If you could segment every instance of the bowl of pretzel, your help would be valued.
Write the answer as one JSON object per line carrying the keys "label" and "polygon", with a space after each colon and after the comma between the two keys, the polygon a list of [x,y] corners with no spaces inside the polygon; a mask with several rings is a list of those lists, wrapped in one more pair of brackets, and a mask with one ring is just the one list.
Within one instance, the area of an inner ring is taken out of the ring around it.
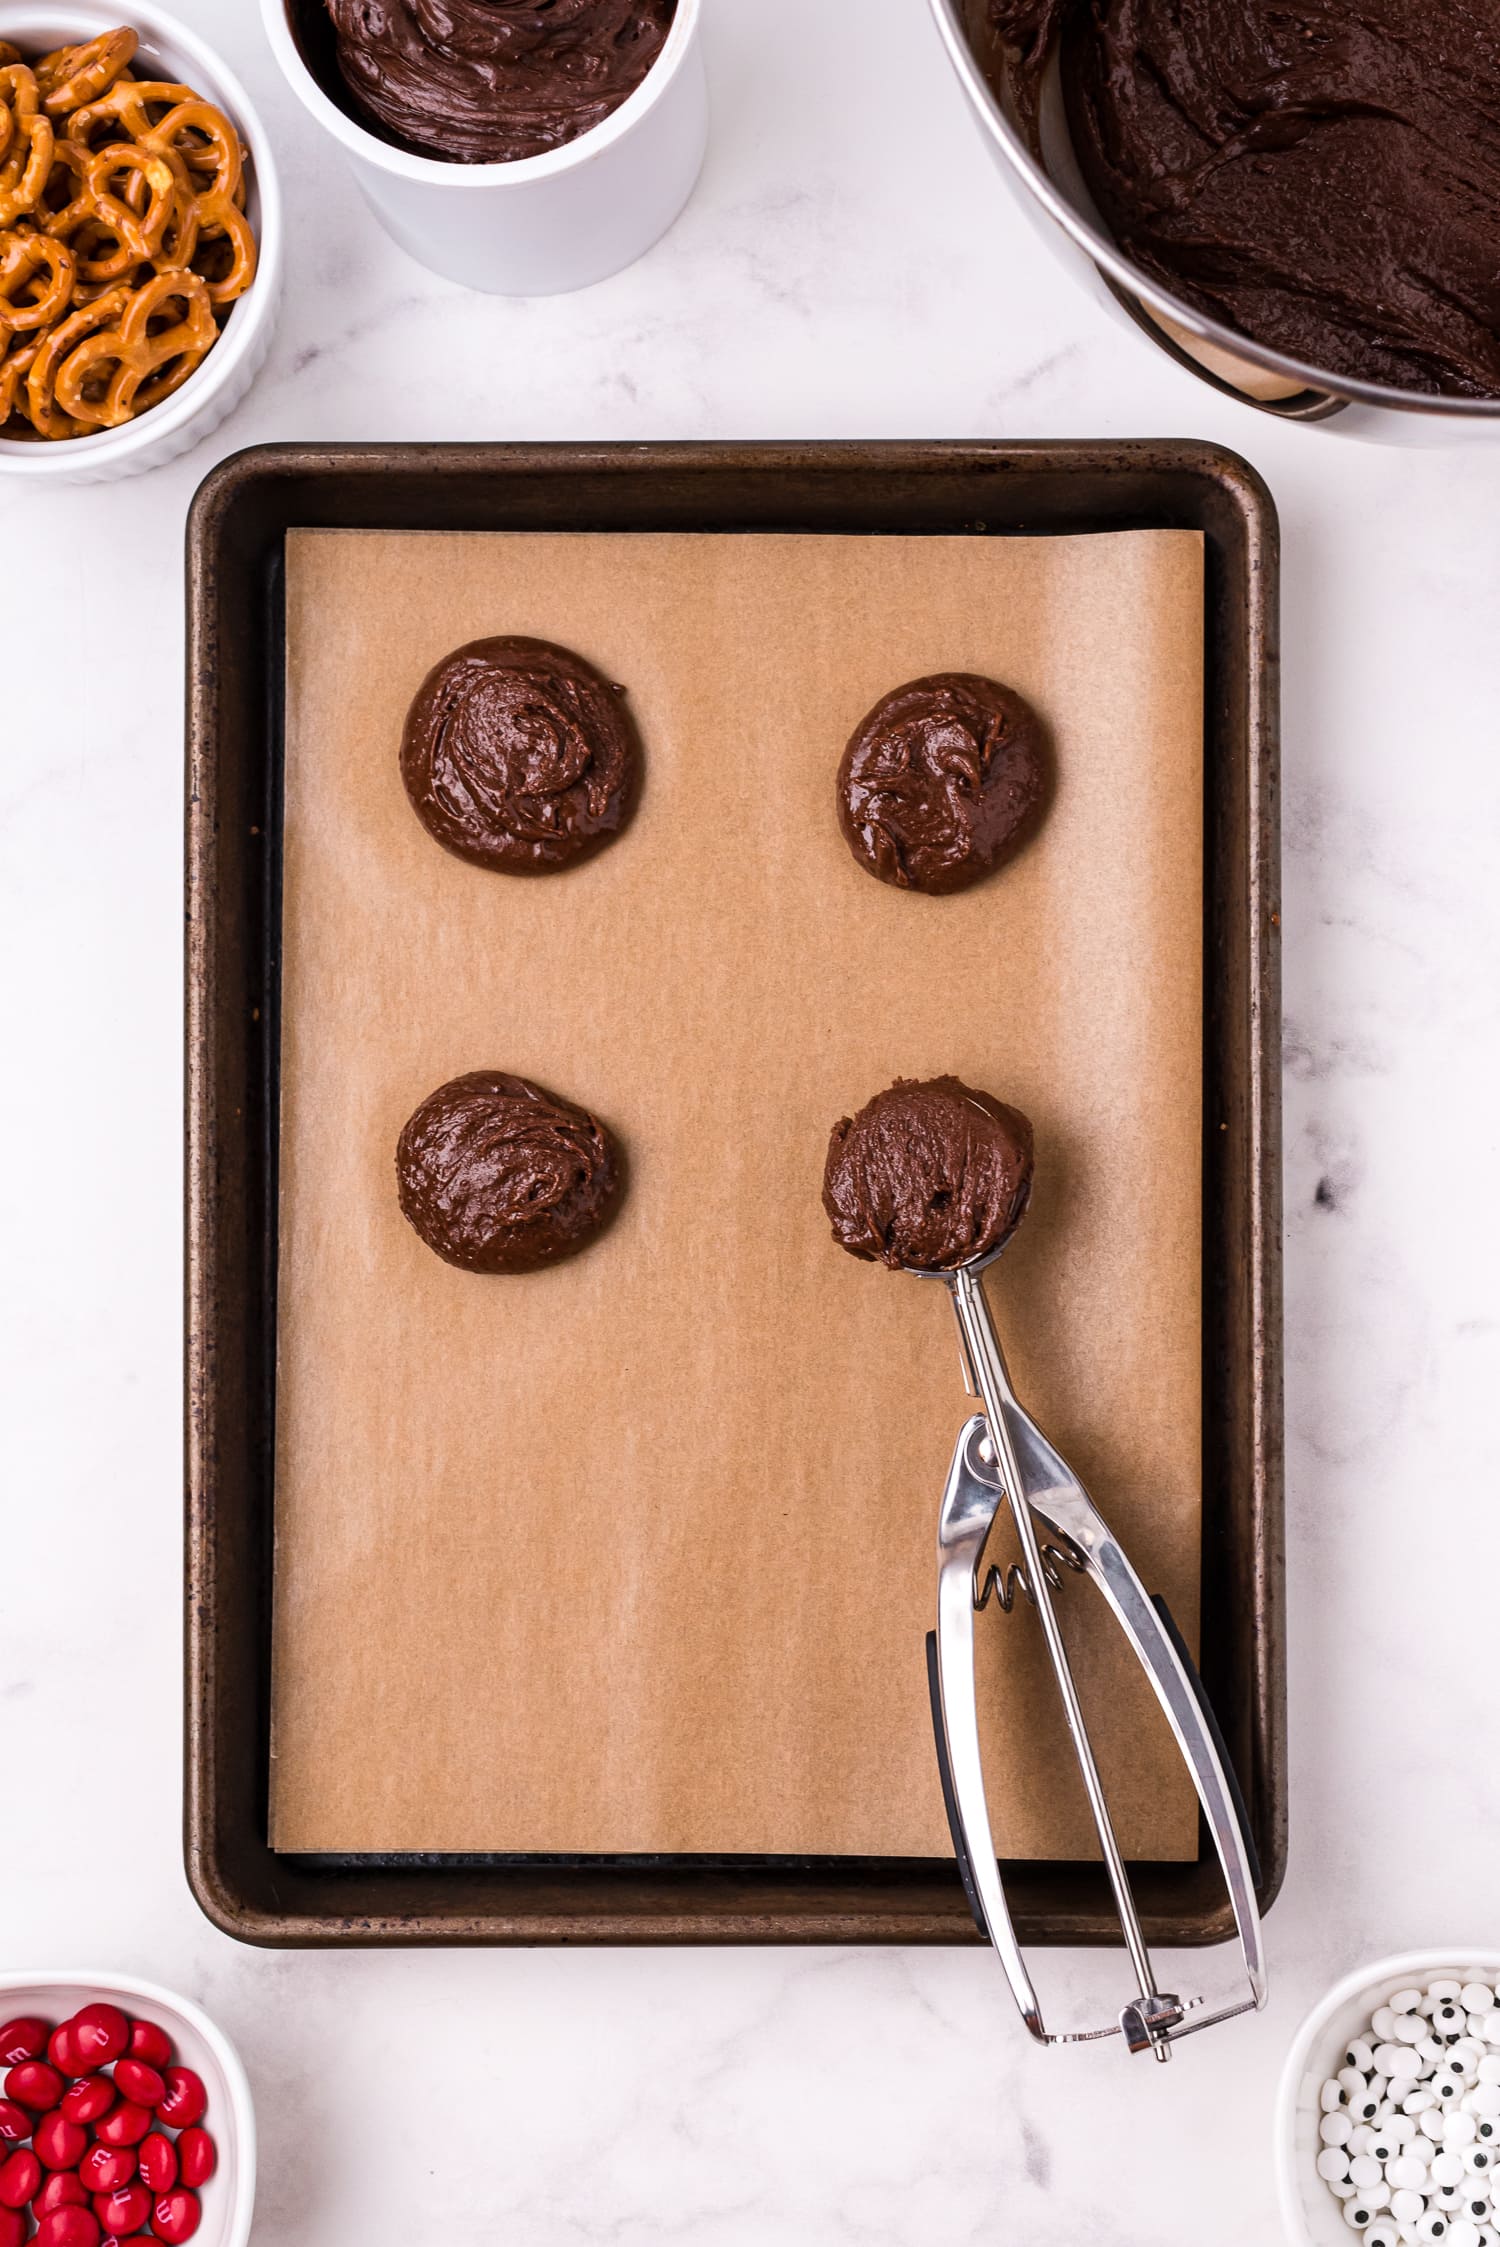
{"label": "bowl of pretzel", "polygon": [[0,0],[0,474],[101,481],[171,460],[207,435],[242,400],[268,351],[280,287],[280,192],[265,135],[241,86],[200,38],[148,0],[130,0],[129,19],[90,0],[43,6],[34,0]]}

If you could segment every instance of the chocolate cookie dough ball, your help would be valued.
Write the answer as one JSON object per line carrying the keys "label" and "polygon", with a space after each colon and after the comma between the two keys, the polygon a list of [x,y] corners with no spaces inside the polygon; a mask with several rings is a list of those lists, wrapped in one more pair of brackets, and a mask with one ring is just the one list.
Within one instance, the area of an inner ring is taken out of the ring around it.
{"label": "chocolate cookie dough ball", "polygon": [[875,705],[851,738],[838,770],[837,801],[840,826],[857,861],[883,882],[933,895],[967,888],[1015,854],[1034,829],[1045,805],[1049,770],[1044,730],[1034,710],[1016,691],[976,674],[938,674],[898,687]]}
{"label": "chocolate cookie dough ball", "polygon": [[518,1075],[478,1070],[445,1083],[417,1108],[400,1135],[396,1158],[400,1210],[430,1249],[450,1264],[475,1273],[525,1273],[570,1256],[594,1240],[614,1216],[623,1189],[623,1163],[610,1133],[593,1115]]}
{"label": "chocolate cookie dough ball", "polygon": [[578,654],[539,639],[500,637],[472,642],[445,658],[429,673],[412,703],[403,734],[400,769],[412,805],[433,839],[456,856],[486,868],[523,873],[549,872],[595,854],[625,827],[635,806],[640,780],[640,746],[620,687],[609,684]]}
{"label": "chocolate cookie dough ball", "polygon": [[990,1253],[1006,1241],[1024,1214],[1030,1194],[1033,1160],[1033,1129],[1024,1114],[948,1075],[925,1081],[899,1080],[832,1130],[825,1169],[823,1199],[836,1241],[853,1255],[897,1269],[952,1270]]}

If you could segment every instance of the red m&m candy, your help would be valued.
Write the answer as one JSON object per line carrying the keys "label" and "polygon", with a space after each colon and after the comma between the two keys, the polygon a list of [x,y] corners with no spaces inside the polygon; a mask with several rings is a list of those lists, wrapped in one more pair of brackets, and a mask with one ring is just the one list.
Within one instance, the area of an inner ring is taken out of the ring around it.
{"label": "red m&m candy", "polygon": [[107,2002],[98,2002],[83,2007],[66,2026],[69,2032],[73,2049],[83,2061],[85,2068],[94,2069],[110,2065],[127,2050],[130,2026],[128,2018],[120,2008]]}
{"label": "red m&m candy", "polygon": [[196,2188],[208,2181],[214,2173],[217,2162],[216,2146],[210,2134],[199,2126],[192,2126],[182,2132],[175,2149],[183,2185]]}
{"label": "red m&m candy", "polygon": [[166,2095],[166,2085],[163,2075],[148,2063],[123,2056],[115,2065],[114,2080],[118,2090],[126,2099],[147,2107],[155,2107]]}
{"label": "red m&m candy", "polygon": [[92,2203],[94,2213],[108,2239],[125,2238],[139,2234],[148,2221],[152,2205],[151,2193],[139,2183],[128,2185],[109,2195],[97,2195]]}
{"label": "red m&m candy", "polygon": [[33,2211],[38,2219],[58,2208],[69,2206],[87,2206],[88,2196],[75,2171],[58,2171],[47,2177],[39,2192],[33,2197]]}
{"label": "red m&m candy", "polygon": [[129,2101],[122,2101],[111,2108],[93,2126],[96,2139],[109,2147],[133,2147],[143,2140],[152,2127],[152,2115],[148,2109]]}
{"label": "red m&m candy", "polygon": [[43,2166],[51,2170],[71,2170],[78,2166],[88,2146],[88,2137],[84,2128],[71,2122],[57,2109],[41,2118],[33,2133],[33,2147]]}
{"label": "red m&m candy", "polygon": [[89,2207],[65,2206],[54,2210],[42,2219],[35,2237],[34,2247],[97,2247],[101,2237],[99,2222]]}
{"label": "red m&m candy", "polygon": [[178,2247],[194,2235],[201,2219],[201,2208],[193,2191],[179,2187],[160,2198],[152,2209],[151,2224],[153,2232],[170,2247]]}
{"label": "red m&m candy", "polygon": [[153,2022],[138,2019],[132,2021],[127,2049],[130,2057],[140,2060],[159,2070],[164,2069],[172,2060],[172,2045],[165,2031]]}
{"label": "red m&m candy", "polygon": [[[167,2137],[159,2131],[153,2131],[141,2143],[138,2149],[138,2164],[141,2180],[153,2195],[162,2195],[178,2181],[179,2164],[178,2151]],[[195,2132],[183,2132],[184,2140]],[[200,2136],[207,2136],[202,2132],[196,2132]]]}
{"label": "red m&m candy", "polygon": [[172,2128],[181,2129],[199,2122],[207,2108],[207,2094],[201,2079],[194,2071],[186,2067],[174,2066],[166,2070],[166,2095],[156,2104],[157,2119]]}
{"label": "red m&m candy", "polygon": [[29,2147],[17,2147],[0,2165],[0,2207],[15,2209],[23,2207],[40,2190],[43,2174],[41,2165]]}
{"label": "red m&m candy", "polygon": [[35,2016],[20,2016],[7,2021],[0,2028],[0,2067],[8,2068],[24,2061],[43,2057],[47,2049],[49,2030],[47,2021]]}
{"label": "red m&m candy", "polygon": [[77,2167],[80,2180],[91,2194],[106,2195],[117,2191],[133,2181],[137,2174],[137,2159],[133,2150],[113,2148],[97,2142],[85,2152]]}
{"label": "red m&m candy", "polygon": [[114,2087],[108,2077],[98,2074],[81,2077],[69,2085],[60,2102],[60,2110],[70,2121],[84,2125],[93,2123],[111,2107],[115,2099]]}
{"label": "red m&m candy", "polygon": [[4,2079],[4,2091],[6,2098],[35,2112],[47,2112],[58,2105],[65,2088],[64,2078],[46,2062],[31,2059],[11,2067]]}

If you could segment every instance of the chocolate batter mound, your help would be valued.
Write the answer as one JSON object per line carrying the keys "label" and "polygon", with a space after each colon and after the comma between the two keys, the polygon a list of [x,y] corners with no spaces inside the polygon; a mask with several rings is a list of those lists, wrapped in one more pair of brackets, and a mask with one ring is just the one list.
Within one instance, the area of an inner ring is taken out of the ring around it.
{"label": "chocolate batter mound", "polygon": [[413,807],[435,841],[470,863],[507,872],[544,873],[592,855],[622,830],[633,811],[639,786],[640,748],[619,687],[610,685],[579,656],[542,640],[511,637],[477,641],[455,651],[429,673],[412,704],[404,729],[400,770]]}
{"label": "chocolate batter mound", "polygon": [[675,12],[676,0],[325,0],[336,31],[339,67],[360,111],[400,144],[418,153],[467,164],[528,158],[569,143],[608,117],[641,83],[662,49]]}
{"label": "chocolate batter mound", "polygon": [[834,1128],[830,1138],[822,1197],[837,1242],[854,1256],[898,1269],[953,1270],[1003,1245],[1023,1217],[1032,1185],[1033,1131],[1026,1116],[949,1075],[926,1081],[900,1080]]}
{"label": "chocolate batter mound", "polygon": [[967,888],[1016,853],[1036,825],[1047,790],[1048,768],[1041,722],[1015,691],[975,674],[939,674],[909,683],[886,695],[863,720],[845,750],[837,778],[838,817],[844,834],[858,862],[881,881],[935,895]]}
{"label": "chocolate batter mound", "polygon": [[1321,368],[1414,391],[1500,397],[1500,17],[1491,0],[1117,0],[969,0],[983,46],[985,23],[1023,53],[1022,92],[1034,115],[1037,86],[1049,52],[1060,41],[1064,101],[1080,165],[1110,233],[1145,273],[1244,334]]}
{"label": "chocolate batter mound", "polygon": [[450,1264],[475,1273],[522,1273],[558,1261],[584,1248],[605,1228],[617,1209],[623,1188],[623,1164],[614,1140],[596,1117],[523,1078],[501,1072],[476,1071],[448,1082],[423,1101],[402,1130],[395,1156],[400,1210],[430,1249]]}

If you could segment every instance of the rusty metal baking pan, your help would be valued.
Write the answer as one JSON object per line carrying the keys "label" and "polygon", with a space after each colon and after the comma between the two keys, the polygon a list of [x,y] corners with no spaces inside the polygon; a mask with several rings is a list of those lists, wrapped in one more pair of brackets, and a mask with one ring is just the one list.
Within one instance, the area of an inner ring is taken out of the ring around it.
{"label": "rusty metal baking pan", "polygon": [[[196,495],[188,530],[187,870],[186,1869],[200,1906],[225,1932],[262,1945],[358,1943],[977,1942],[951,1860],[436,1856],[311,1858],[272,1851],[268,1823],[275,1323],[283,538],[291,527],[1015,535],[1186,526],[1203,532],[1206,552],[1203,1491],[1202,1671],[1247,1801],[1267,1908],[1283,1879],[1287,1848],[1281,1376],[1277,524],[1272,500],[1254,471],[1227,450],[1181,442],[578,446],[274,446],[242,453],[216,468]],[[1119,1939],[1101,1868],[1038,1861],[1006,1867],[1022,1941],[1095,1944]],[[1214,1943],[1232,1932],[1211,1852],[1194,1862],[1133,1869],[1147,1937],[1161,1944]]]}

